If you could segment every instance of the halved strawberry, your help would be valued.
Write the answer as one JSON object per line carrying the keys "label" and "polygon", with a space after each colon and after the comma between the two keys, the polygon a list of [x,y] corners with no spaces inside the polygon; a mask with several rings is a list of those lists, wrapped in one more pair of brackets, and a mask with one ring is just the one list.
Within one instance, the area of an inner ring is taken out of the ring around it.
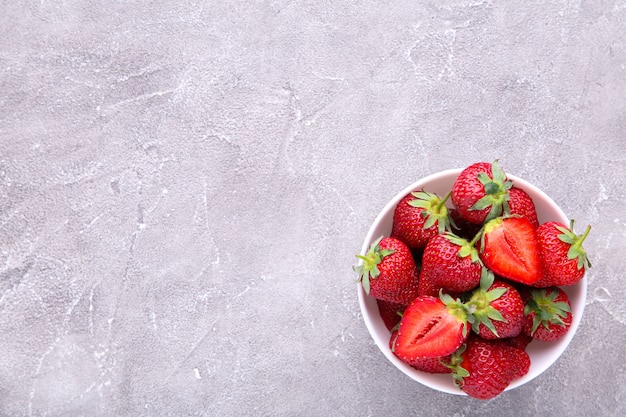
{"label": "halved strawberry", "polygon": [[[450,355],[440,358],[439,357],[433,358],[419,358],[405,363],[420,371],[436,374],[442,374],[451,373],[452,369],[447,365],[450,360]],[[389,346],[392,352],[395,354],[395,345],[397,338],[398,332],[396,329],[391,336]]]}
{"label": "halved strawberry", "polygon": [[460,346],[467,337],[467,314],[465,306],[458,300],[454,300],[448,295],[442,294],[441,298],[426,296],[417,297],[406,309],[401,320],[395,345],[395,354],[404,361],[409,363],[424,358],[437,358],[451,354]]}
{"label": "halved strawberry", "polygon": [[542,277],[542,268],[538,242],[534,226],[528,219],[521,217],[500,217],[488,222],[484,228],[480,257],[486,266],[496,274],[508,279],[525,284],[533,284]]}

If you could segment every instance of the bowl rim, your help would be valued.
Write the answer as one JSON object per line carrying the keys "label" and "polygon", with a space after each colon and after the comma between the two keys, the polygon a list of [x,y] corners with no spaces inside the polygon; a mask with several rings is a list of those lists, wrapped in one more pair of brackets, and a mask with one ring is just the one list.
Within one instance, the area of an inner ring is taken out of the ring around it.
{"label": "bowl rim", "polygon": [[[378,336],[381,332],[382,317],[378,314],[372,314],[372,305],[377,313],[378,309],[375,299],[366,294],[361,284],[357,282],[357,292],[361,313],[369,333],[380,350],[395,366],[412,379],[426,386],[439,391],[457,395],[467,395],[455,386],[450,374],[431,374],[416,370],[403,362],[393,354],[389,348],[389,331],[384,328],[387,333],[386,339]],[[513,389],[529,382],[547,370],[564,352],[574,336],[582,319],[584,310],[587,291],[587,273],[579,282],[571,286],[561,288],[576,298],[570,297],[571,304],[577,306],[576,313],[572,315],[572,322],[566,334],[555,342],[544,343],[536,341],[531,342],[528,348],[528,352],[531,357],[545,351],[552,351],[549,356],[542,355],[541,366],[534,366],[531,360],[531,367],[526,375],[513,381],[504,391]],[[360,255],[365,255],[372,242],[381,235],[377,231],[381,222],[391,214],[400,200],[413,191],[424,188],[426,184],[443,179],[448,179],[452,175],[458,176],[464,168],[452,168],[428,175],[407,186],[395,195],[379,212],[367,233],[360,251]],[[529,195],[538,197],[546,201],[556,213],[556,217],[546,221],[557,221],[569,225],[569,219],[560,207],[543,191],[529,182],[517,176],[507,173],[507,177],[512,181],[514,185],[525,190]],[[361,259],[358,264],[362,263]]]}

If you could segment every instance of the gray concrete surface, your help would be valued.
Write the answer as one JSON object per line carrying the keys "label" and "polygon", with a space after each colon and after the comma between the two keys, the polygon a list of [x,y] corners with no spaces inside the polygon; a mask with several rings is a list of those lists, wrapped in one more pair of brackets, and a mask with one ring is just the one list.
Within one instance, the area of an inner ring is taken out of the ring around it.
{"label": "gray concrete surface", "polygon": [[[626,407],[624,278],[626,175],[626,3],[622,1],[280,1],[2,1],[0,10],[0,416],[452,416],[621,415]],[[359,310],[352,264],[371,222],[386,202],[405,186],[428,173],[498,158],[507,171],[540,186],[579,224],[593,224],[586,246],[592,260],[587,305],[581,327],[563,357],[540,378],[487,402],[435,392],[407,378],[384,359],[369,336]]]}

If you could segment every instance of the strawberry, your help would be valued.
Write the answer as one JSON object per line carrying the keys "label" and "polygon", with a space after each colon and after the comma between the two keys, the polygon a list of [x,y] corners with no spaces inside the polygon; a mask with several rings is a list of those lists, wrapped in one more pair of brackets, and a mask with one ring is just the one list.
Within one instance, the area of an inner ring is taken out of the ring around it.
{"label": "strawberry", "polygon": [[479,287],[473,291],[470,299],[466,304],[473,316],[472,329],[484,339],[493,339],[515,337],[521,332],[522,325],[524,318],[524,304],[518,291],[511,285],[503,281],[495,280],[491,272],[484,269]]}
{"label": "strawberry", "polygon": [[404,311],[398,330],[397,338],[394,345],[394,354],[407,363],[412,363],[419,359],[444,357],[455,352],[467,337],[467,316],[466,309],[460,301],[452,299],[449,295],[442,294],[441,298],[426,296],[417,297]]}
{"label": "strawberry", "polygon": [[467,343],[453,355],[451,360],[453,371],[454,383],[468,395],[475,398],[485,400],[493,398],[501,393],[507,388],[511,381],[526,374],[530,365],[530,359],[524,350],[509,346],[503,340],[485,340],[475,336],[469,338]]}
{"label": "strawberry", "polygon": [[530,293],[530,298],[527,302],[524,311],[525,316],[522,330],[526,335],[530,336],[534,339],[545,342],[558,340],[565,334],[571,325],[572,317],[571,306],[566,293],[561,289],[557,287],[549,287],[551,288],[533,289]]}
{"label": "strawberry", "polygon": [[519,331],[521,332],[516,336],[507,338],[502,340],[508,345],[520,349],[525,350],[528,345],[532,341],[532,337],[527,335],[523,331]]}
{"label": "strawberry", "polygon": [[440,292],[443,289],[435,283],[432,279],[430,275],[426,275],[420,274],[418,282],[418,296],[427,296],[438,297]]}
{"label": "strawberry", "polygon": [[[451,373],[452,371],[450,367],[446,366],[446,364],[450,359],[450,355],[440,358],[439,357],[433,358],[418,358],[414,360],[407,362],[409,365],[418,370],[429,373],[438,374],[442,374]],[[392,333],[390,340],[389,346],[391,351],[395,353],[395,345],[397,338],[398,332],[397,330]]]}
{"label": "strawberry", "polygon": [[388,237],[387,238],[379,237],[370,247],[366,255],[355,255],[363,262],[353,268],[359,275],[358,281],[360,281],[366,293],[375,298],[391,302],[407,305],[417,296],[417,288],[419,273],[410,250],[403,242],[397,239]]}
{"label": "strawberry", "polygon": [[507,351],[509,359],[512,363],[511,369],[513,374],[513,379],[522,377],[528,373],[531,363],[530,356],[526,353],[525,348],[521,348],[514,346],[510,344],[505,342],[509,348]]}
{"label": "strawberry", "polygon": [[482,249],[479,254],[481,259],[485,265],[496,274],[508,279],[525,284],[533,284],[542,277],[542,268],[535,228],[528,219],[521,217],[500,217],[490,221],[485,225],[483,234]]}
{"label": "strawberry", "polygon": [[511,215],[516,215],[527,218],[536,229],[539,225],[535,206],[532,199],[523,189],[513,186],[509,191],[509,196],[508,203]]}
{"label": "strawberry", "polygon": [[395,208],[392,227],[391,236],[403,241],[408,246],[412,249],[420,249],[425,247],[430,238],[447,230],[451,230],[451,222],[448,214],[448,210],[445,204],[451,193],[448,193],[442,200],[435,194],[423,190],[411,192],[400,201]]}
{"label": "strawberry", "polygon": [[406,305],[377,299],[377,304],[379,309],[379,313],[387,329],[391,331],[400,321],[402,313],[406,307]]}
{"label": "strawberry", "polygon": [[497,160],[491,164],[484,162],[475,163],[464,169],[458,176],[453,185],[451,199],[460,216],[470,223],[480,224],[503,215],[510,214],[510,209],[508,203],[509,195],[508,191],[513,185],[499,165]]}
{"label": "strawberry", "polygon": [[454,298],[454,299],[459,298],[464,294],[459,292],[450,291],[444,288],[440,285],[433,282],[429,276],[420,276],[418,283],[418,296],[422,296],[426,295],[434,297],[438,297],[442,294],[447,294]]}
{"label": "strawberry", "polygon": [[589,225],[582,235],[577,235],[573,232],[575,223],[571,219],[570,228],[559,222],[548,222],[541,225],[537,230],[537,235],[543,268],[543,277],[533,285],[539,287],[563,286],[573,285],[583,278],[586,271],[591,265],[582,244],[592,228]]}
{"label": "strawberry", "polygon": [[445,233],[433,237],[426,246],[422,259],[422,269],[420,279],[430,283],[437,291],[442,288],[447,292],[463,292],[471,290],[479,284],[482,266],[475,245],[476,241],[480,235],[470,242],[451,233]]}

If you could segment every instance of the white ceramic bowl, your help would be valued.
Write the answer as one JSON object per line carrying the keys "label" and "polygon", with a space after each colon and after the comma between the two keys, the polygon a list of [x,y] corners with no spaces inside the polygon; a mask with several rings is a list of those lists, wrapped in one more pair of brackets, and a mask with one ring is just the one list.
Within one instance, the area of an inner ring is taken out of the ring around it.
{"label": "white ceramic bowl", "polygon": [[[382,352],[397,368],[416,381],[433,389],[452,394],[466,395],[454,385],[451,374],[431,374],[416,370],[398,359],[389,348],[390,334],[380,316],[376,300],[365,293],[359,282],[358,286],[358,297],[362,314],[366,325],[373,339]],[[552,365],[565,350],[576,332],[582,317],[586,299],[587,281],[586,277],[574,285],[562,288],[567,294],[571,304],[573,316],[571,326],[567,333],[557,341],[549,343],[533,341],[526,348],[531,360],[531,365],[528,373],[521,378],[515,380],[508,386],[507,391],[530,381],[542,373]],[[389,236],[392,226],[394,209],[399,201],[411,191],[422,189],[436,193],[442,197],[451,190],[454,182],[463,169],[451,169],[428,176],[410,185],[396,195],[382,210],[373,223],[363,243],[361,254],[365,255],[372,242],[382,235]],[[507,173],[507,177],[513,181],[514,185],[523,189],[528,193],[535,203],[539,224],[549,221],[558,221],[569,226],[569,219],[553,200],[535,186],[513,175]]]}

